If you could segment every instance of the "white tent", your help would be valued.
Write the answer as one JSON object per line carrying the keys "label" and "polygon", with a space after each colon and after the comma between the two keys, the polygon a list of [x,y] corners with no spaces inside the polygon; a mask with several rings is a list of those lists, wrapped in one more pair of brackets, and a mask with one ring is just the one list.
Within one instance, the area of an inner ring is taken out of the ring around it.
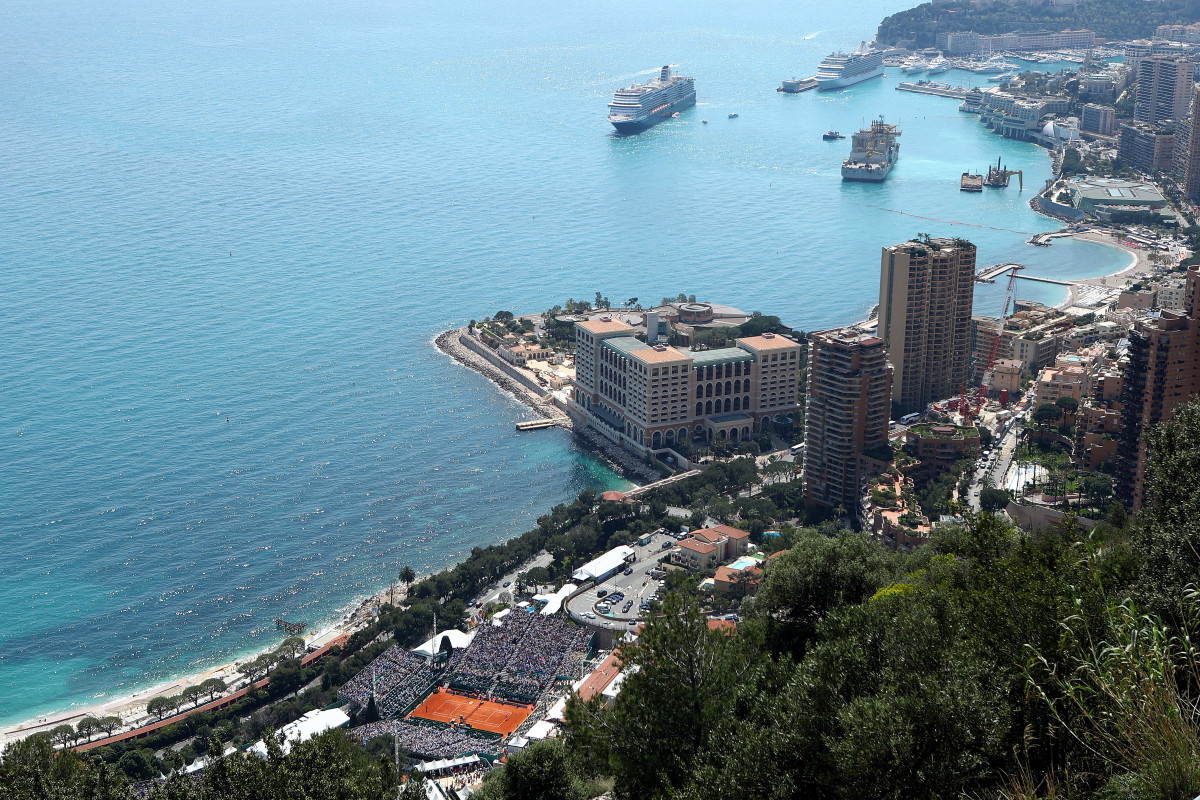
{"label": "white tent", "polygon": [[550,616],[558,612],[561,608],[564,601],[568,597],[578,588],[576,584],[568,583],[551,595],[543,594],[534,595],[534,600],[545,603],[540,613],[546,616]]}
{"label": "white tent", "polygon": [[478,763],[480,759],[475,753],[470,755],[462,756],[452,759],[442,759],[426,762],[421,762],[417,767],[422,773],[436,771],[470,765]]}
{"label": "white tent", "polygon": [[573,580],[582,581],[602,579],[610,575],[626,562],[627,558],[635,553],[634,549],[628,546],[623,545],[614,548],[584,565],[573,573]]}
{"label": "white tent", "polygon": [[[297,720],[283,727],[276,735],[282,737],[281,748],[284,755],[289,752],[293,744],[300,743],[328,730],[345,726],[350,722],[349,717],[340,707],[335,709],[310,711]],[[266,741],[260,740],[247,750],[265,758],[267,754]]]}
{"label": "white tent", "polygon": [[415,654],[431,660],[438,651],[444,637],[449,637],[452,647],[457,650],[465,648],[472,640],[475,632],[467,633],[454,629],[449,629],[438,633],[433,637],[411,651]]}
{"label": "white tent", "polygon": [[526,734],[526,737],[531,740],[540,740],[548,738],[555,729],[555,724],[547,720],[542,720],[533,725]]}

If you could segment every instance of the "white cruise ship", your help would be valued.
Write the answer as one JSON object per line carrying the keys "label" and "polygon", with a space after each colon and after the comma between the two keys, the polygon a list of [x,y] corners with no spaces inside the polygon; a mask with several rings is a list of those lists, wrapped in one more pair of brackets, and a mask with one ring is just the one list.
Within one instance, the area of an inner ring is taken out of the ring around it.
{"label": "white cruise ship", "polygon": [[843,88],[873,78],[882,76],[884,67],[881,53],[869,50],[864,41],[857,50],[852,53],[835,52],[826,57],[819,66],[815,77],[818,89],[822,91]]}
{"label": "white cruise ship", "polygon": [[681,110],[695,105],[696,93],[693,78],[673,75],[669,66],[662,66],[658,79],[617,90],[609,107],[608,120],[620,134],[637,133],[655,125]]}

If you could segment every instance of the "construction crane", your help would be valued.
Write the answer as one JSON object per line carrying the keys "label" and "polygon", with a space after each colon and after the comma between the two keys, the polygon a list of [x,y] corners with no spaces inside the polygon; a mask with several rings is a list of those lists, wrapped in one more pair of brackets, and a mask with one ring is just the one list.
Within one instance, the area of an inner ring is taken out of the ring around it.
{"label": "construction crane", "polygon": [[1014,175],[1018,176],[1020,190],[1023,191],[1023,172],[1020,170],[1009,170],[1001,166],[1000,158],[998,158],[997,164],[990,167],[986,178],[984,182],[988,187],[1002,188],[1007,187],[1011,176]]}
{"label": "construction crane", "polygon": [[[1013,264],[1010,271],[1003,309],[998,321],[995,333],[990,346],[976,400],[975,415],[979,413],[986,401],[987,393],[994,380],[994,376],[992,371],[1002,337],[1005,322],[1010,306],[1013,302],[1015,291],[1015,284],[1020,270],[1024,269],[1023,265]],[[1003,390],[1001,396],[1001,404],[1005,405],[1007,401],[1007,390]]]}

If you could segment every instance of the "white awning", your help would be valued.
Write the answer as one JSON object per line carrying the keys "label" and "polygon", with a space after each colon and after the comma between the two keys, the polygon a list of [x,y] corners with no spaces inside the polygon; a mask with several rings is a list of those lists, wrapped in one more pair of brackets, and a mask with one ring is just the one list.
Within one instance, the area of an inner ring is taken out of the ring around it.
{"label": "white awning", "polygon": [[622,545],[611,550],[584,565],[573,573],[573,579],[579,581],[593,580],[608,575],[624,563],[627,558],[635,553],[634,549],[628,546]]}

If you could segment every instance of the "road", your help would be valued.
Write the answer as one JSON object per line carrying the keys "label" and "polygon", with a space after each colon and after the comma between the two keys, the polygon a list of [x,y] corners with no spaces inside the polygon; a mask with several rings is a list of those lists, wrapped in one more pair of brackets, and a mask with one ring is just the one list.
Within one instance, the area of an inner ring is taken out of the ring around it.
{"label": "road", "polygon": [[[616,630],[631,629],[640,617],[638,605],[659,589],[661,583],[648,575],[678,542],[666,534],[655,533],[649,545],[641,547],[635,546],[636,560],[632,567],[632,574],[626,575],[620,571],[603,582],[591,587],[570,599],[566,605],[569,616],[577,622],[593,626]],[[606,616],[596,611],[600,590],[604,590],[607,596],[617,592],[624,593],[624,599]],[[628,611],[623,610],[631,600]],[[672,546],[664,549],[663,543]],[[594,618],[585,617],[590,613]]]}
{"label": "road", "polygon": [[[471,616],[475,616],[476,612],[474,607],[476,603],[482,604],[482,608],[486,609],[490,605],[499,601],[500,595],[505,592],[513,594],[513,585],[518,574],[526,572],[535,567],[547,567],[553,562],[553,557],[548,551],[541,551],[527,562],[501,577],[499,581],[489,585],[471,601]],[[506,588],[505,583],[509,584]]]}
{"label": "road", "polygon": [[980,511],[980,492],[990,484],[1003,489],[1005,478],[1014,459],[1019,437],[1019,428],[1017,422],[1028,418],[1032,403],[1030,399],[1026,409],[1017,413],[1010,421],[1006,434],[993,444],[992,457],[983,467],[976,471],[971,484],[970,493],[967,499],[969,507],[974,511]]}

